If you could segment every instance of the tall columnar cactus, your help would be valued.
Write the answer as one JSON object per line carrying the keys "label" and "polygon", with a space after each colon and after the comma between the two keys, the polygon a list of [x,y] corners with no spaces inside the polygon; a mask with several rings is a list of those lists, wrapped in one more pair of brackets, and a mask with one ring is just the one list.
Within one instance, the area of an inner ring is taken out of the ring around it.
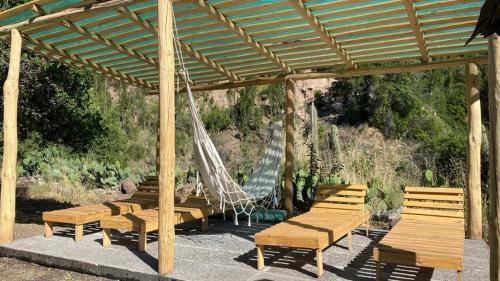
{"label": "tall columnar cactus", "polygon": [[343,169],[343,165],[341,161],[341,149],[339,140],[339,136],[338,129],[336,125],[332,125],[330,129],[329,138],[329,147],[332,154],[333,155],[332,160],[333,161],[332,168],[332,173],[337,174],[341,170]]}
{"label": "tall columnar cactus", "polygon": [[311,130],[310,133],[310,165],[311,175],[315,175],[319,174],[319,146],[318,125],[318,121],[317,123],[318,118],[317,111],[313,102],[310,107],[310,126]]}

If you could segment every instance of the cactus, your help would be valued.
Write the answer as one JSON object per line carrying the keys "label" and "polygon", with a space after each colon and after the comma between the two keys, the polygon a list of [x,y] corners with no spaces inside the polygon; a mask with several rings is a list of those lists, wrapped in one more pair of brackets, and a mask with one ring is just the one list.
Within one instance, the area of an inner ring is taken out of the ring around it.
{"label": "cactus", "polygon": [[333,156],[332,159],[333,163],[331,172],[336,174],[340,172],[343,168],[343,163],[342,165],[340,154],[341,156],[341,151],[339,139],[339,135],[337,126],[333,125],[332,125],[330,129],[329,138],[329,147],[331,151]]}
{"label": "cactus", "polygon": [[435,187],[444,186],[446,183],[446,181],[444,177],[440,176],[434,177],[434,176],[433,172],[429,169],[427,169],[426,171],[425,169],[423,180],[425,186],[431,187]]}
{"label": "cactus", "polygon": [[310,108],[310,129],[311,127],[310,136],[310,168],[312,177],[319,174],[319,143],[318,128],[317,119],[318,121],[317,111],[313,102]]}

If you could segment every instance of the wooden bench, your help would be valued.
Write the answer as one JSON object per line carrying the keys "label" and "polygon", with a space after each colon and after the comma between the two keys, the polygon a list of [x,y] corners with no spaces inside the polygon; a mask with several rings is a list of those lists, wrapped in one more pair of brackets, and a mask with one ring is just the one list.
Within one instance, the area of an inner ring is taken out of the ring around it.
{"label": "wooden bench", "polygon": [[436,188],[406,187],[403,204],[404,208],[401,221],[386,235],[374,249],[373,257],[376,262],[377,280],[381,280],[381,263],[390,263],[413,266],[449,269],[457,271],[457,280],[462,280],[464,245],[464,231],[463,190],[458,188]]}
{"label": "wooden bench", "polygon": [[[133,231],[139,233],[138,246],[139,251],[145,251],[147,247],[147,233],[158,230],[158,217],[159,215],[157,207],[156,209],[143,210],[128,214],[103,218],[100,222],[100,226],[103,231],[103,246],[109,246],[111,243],[111,229],[130,231]],[[182,203],[176,204],[174,208],[175,216],[175,224],[179,224],[190,221],[201,219],[201,230],[205,232],[208,228],[208,216],[215,214],[214,208],[203,199],[190,198],[186,202]]]}
{"label": "wooden bench", "polygon": [[45,212],[43,212],[42,217],[44,224],[44,236],[48,238],[53,236],[53,229],[54,223],[70,224],[75,225],[75,241],[78,242],[83,238],[83,228],[85,224],[96,222],[105,217],[123,214],[148,209],[156,208],[158,205],[158,195],[157,190],[148,187],[153,186],[158,181],[149,180],[149,185],[142,185],[138,187],[138,191],[136,192],[128,199],[106,202],[99,204],[69,208],[65,209]]}
{"label": "wooden bench", "polygon": [[317,275],[321,277],[323,270],[322,251],[343,237],[347,235],[348,239],[348,246],[351,251],[352,245],[352,238],[351,234],[353,229],[364,224],[368,236],[370,214],[364,210],[364,203],[367,187],[363,185],[339,185],[323,184],[319,186],[315,202],[310,211],[306,213],[287,220],[259,232],[255,236],[255,242],[257,250],[257,267],[260,271],[264,266],[264,246],[273,246],[303,248],[315,249],[317,262]]}

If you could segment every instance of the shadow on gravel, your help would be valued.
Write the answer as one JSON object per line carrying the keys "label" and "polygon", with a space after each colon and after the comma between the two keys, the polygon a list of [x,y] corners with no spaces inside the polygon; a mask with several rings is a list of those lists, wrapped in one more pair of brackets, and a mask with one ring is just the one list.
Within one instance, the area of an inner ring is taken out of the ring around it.
{"label": "shadow on gravel", "polygon": [[16,197],[16,223],[27,224],[33,224],[31,223],[39,224],[43,224],[42,217],[42,212],[74,207],[74,205],[67,203],[63,203],[50,199],[27,199],[23,197]]}

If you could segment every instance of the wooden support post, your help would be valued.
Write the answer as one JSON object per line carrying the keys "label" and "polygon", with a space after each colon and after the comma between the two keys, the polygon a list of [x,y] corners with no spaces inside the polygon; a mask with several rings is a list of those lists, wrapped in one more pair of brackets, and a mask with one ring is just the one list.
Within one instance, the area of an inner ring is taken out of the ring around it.
{"label": "wooden support post", "polygon": [[15,202],[17,177],[16,173],[17,153],[17,112],[19,89],[19,78],[22,42],[22,38],[18,30],[14,29],[11,32],[11,46],[9,68],[7,78],[3,87],[4,100],[3,139],[4,144],[2,172],[1,176],[0,207],[0,244],[11,242],[14,238],[15,214]]}
{"label": "wooden support post", "polygon": [[45,238],[49,238],[53,236],[53,222],[49,222],[45,221],[44,224],[44,236]]}
{"label": "wooden support post", "polygon": [[323,272],[323,259],[322,250],[320,249],[316,249],[317,268],[317,277],[318,277],[322,276]]}
{"label": "wooden support post", "polygon": [[295,108],[294,101],[295,99],[294,84],[292,80],[286,80],[286,135],[285,158],[285,193],[285,208],[288,214],[286,215],[289,217],[293,216],[293,183],[294,161],[294,146],[295,124],[294,120],[295,114]]}
{"label": "wooden support post", "polygon": [[138,250],[142,252],[145,252],[147,249],[147,234],[146,227],[145,223],[141,223],[138,240]]}
{"label": "wooden support post", "polygon": [[202,218],[201,221],[202,224],[201,227],[202,232],[204,232],[208,231],[208,216],[206,216]]}
{"label": "wooden support post", "polygon": [[500,281],[500,268],[499,261],[500,251],[499,247],[500,235],[500,199],[498,189],[500,185],[500,94],[500,35],[494,34],[489,37],[489,50],[488,79],[489,89],[488,93],[490,126],[489,131],[490,142],[489,157],[489,164],[490,180],[489,184],[490,194],[490,218],[489,222],[490,252],[490,280],[495,281]]}
{"label": "wooden support post", "polygon": [[482,239],[482,229],[481,184],[481,164],[480,160],[481,154],[481,137],[482,133],[481,126],[481,114],[479,86],[479,69],[477,65],[473,63],[468,63],[465,67],[465,77],[466,91],[468,103],[468,139],[467,162],[467,176],[468,196],[467,205],[468,203],[467,229],[469,239]]}
{"label": "wooden support post", "polygon": [[381,262],[377,260],[376,263],[376,281],[381,281]]}
{"label": "wooden support post", "polygon": [[257,256],[257,269],[260,270],[264,268],[264,246],[260,245],[258,245],[256,246]]}
{"label": "wooden support post", "polygon": [[158,260],[159,262],[158,271],[161,276],[172,271],[174,266],[174,242],[175,236],[174,221],[175,217],[174,210],[174,194],[175,180],[174,176],[175,168],[175,117],[174,113],[175,107],[175,66],[173,42],[174,41],[173,30],[173,11],[172,2],[168,0],[158,0],[158,21],[160,80],[160,118],[159,122],[160,126],[160,149],[159,200],[159,227]]}
{"label": "wooden support post", "polygon": [[103,227],[102,232],[103,237],[102,244],[104,247],[112,245],[111,244],[111,229],[108,228],[104,228]]}
{"label": "wooden support post", "polygon": [[75,225],[75,242],[80,242],[83,238],[84,227],[81,223],[80,225]]}
{"label": "wooden support post", "polygon": [[348,247],[349,251],[352,251],[352,230],[349,230],[348,235],[347,233],[348,241]]}

